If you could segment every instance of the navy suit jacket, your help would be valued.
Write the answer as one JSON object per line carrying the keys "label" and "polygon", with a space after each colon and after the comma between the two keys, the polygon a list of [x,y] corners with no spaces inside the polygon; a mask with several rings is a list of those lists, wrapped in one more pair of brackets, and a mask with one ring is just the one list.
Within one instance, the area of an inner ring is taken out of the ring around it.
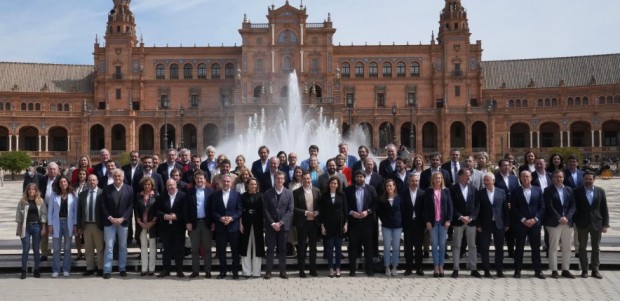
{"label": "navy suit jacket", "polygon": [[[192,188],[186,192],[186,211],[185,215],[186,219],[186,223],[192,223],[192,229],[196,229],[197,225],[197,221],[198,211],[196,193],[196,188]],[[210,188],[206,187],[204,190],[204,205],[205,223],[208,229],[211,229],[210,225],[213,223],[211,211],[211,200],[210,198],[214,191]]]}
{"label": "navy suit jacket", "polygon": [[392,206],[387,200],[377,202],[377,214],[381,221],[382,227],[391,228],[402,228],[403,225],[402,220],[402,201],[398,193],[394,198]]}
{"label": "navy suit jacket", "polygon": [[397,171],[395,171],[388,175],[388,178],[394,180],[396,184],[397,192],[398,193],[400,193],[408,189],[407,181],[410,173],[409,171],[405,171],[405,176],[403,181],[398,175]]}
{"label": "navy suit jacket", "polygon": [[[530,183],[534,186],[541,187],[541,184],[539,178],[539,173],[536,171],[532,173],[532,183]],[[547,186],[551,186],[553,185],[552,178],[552,174],[546,171],[545,170],[545,175],[547,183]]]}
{"label": "navy suit jacket", "polygon": [[[450,183],[451,183],[450,187],[454,184],[458,182],[458,178],[456,179],[452,177],[453,165],[454,164],[452,160],[446,162],[441,165],[441,169],[448,171]],[[460,170],[463,166],[463,163],[459,161],[458,164]]]}
{"label": "navy suit jacket", "polygon": [[568,219],[568,223],[572,228],[573,222],[573,218],[576,208],[575,200],[572,189],[564,184],[563,189],[564,203],[561,202],[559,195],[555,186],[551,185],[546,188],[543,193],[546,209],[546,216],[544,222],[545,226],[557,227],[559,224],[560,217],[565,217]]}
{"label": "navy suit jacket", "polygon": [[[363,160],[358,160],[351,168],[353,176],[357,170],[362,170],[362,164],[365,163],[361,161]],[[373,163],[373,172],[377,173],[378,171],[376,162],[374,165]]]}
{"label": "navy suit jacket", "polygon": [[506,193],[503,189],[499,189],[495,188],[493,197],[494,199],[492,205],[489,199],[486,188],[477,191],[476,193],[480,203],[480,211],[478,219],[478,226],[480,227],[485,231],[491,231],[493,223],[497,229],[502,229],[509,225],[510,221],[508,203]]}
{"label": "navy suit jacket", "polygon": [[452,222],[454,226],[462,226],[463,222],[459,220],[462,216],[469,216],[472,220],[468,226],[476,226],[476,220],[478,217],[480,209],[480,203],[475,194],[477,190],[473,185],[469,184],[466,186],[468,187],[467,198],[465,199],[461,191],[460,184],[456,183],[449,188],[453,204],[453,220]]}
{"label": "navy suit jacket", "polygon": [[352,168],[358,160],[357,157],[356,157],[352,155],[347,155],[347,159],[345,163],[346,166],[350,168]]}
{"label": "navy suit jacket", "polygon": [[283,188],[278,201],[276,189],[272,188],[263,193],[263,203],[264,223],[265,229],[271,229],[271,224],[275,222],[281,222],[285,231],[290,229],[293,217],[294,201],[293,194],[288,188]]}
{"label": "navy suit jacket", "polygon": [[[364,190],[364,198],[362,206],[362,211],[368,211],[369,216],[361,221],[369,223],[368,225],[372,225],[373,220],[372,215],[377,211],[377,205],[378,197],[374,187],[370,185],[364,184],[363,188]],[[357,200],[356,195],[357,185],[353,185],[345,188],[344,192],[347,205],[349,211],[358,211]],[[355,218],[348,212],[347,213],[349,222],[348,224],[350,228],[354,228],[359,226],[359,220]]]}
{"label": "navy suit jacket", "polygon": [[379,196],[383,194],[383,186],[384,180],[378,173],[374,172],[373,172],[370,177],[369,185],[373,186],[375,189],[375,191],[377,194]]}
{"label": "navy suit jacket", "polygon": [[[185,193],[179,190],[178,189],[173,203],[171,207],[170,195],[166,193],[160,196],[160,199],[157,203],[157,211],[156,213],[159,219],[159,224],[160,230],[162,227],[170,229],[174,228],[179,229],[185,229],[186,219],[185,215],[186,209],[186,204]],[[173,213],[177,216],[177,220],[171,222],[164,219],[164,215]]]}
{"label": "navy suit jacket", "polygon": [[[413,204],[409,188],[401,192],[402,207],[403,221],[403,231],[407,232],[415,225],[419,226],[423,226],[424,222],[424,205],[425,191],[418,188],[416,192],[416,196],[415,205]],[[414,211],[416,218],[415,220],[412,219]]]}
{"label": "navy suit jacket", "polygon": [[506,184],[501,173],[497,172],[496,174],[495,172],[495,187],[503,189],[506,195],[508,203],[509,201],[510,203],[511,197],[510,192],[519,187],[519,183],[518,179],[515,175],[511,174],[509,174],[508,179],[508,185],[510,186],[506,186]]}
{"label": "navy suit jacket", "polygon": [[579,169],[576,170],[576,173],[578,182],[576,184],[569,169],[564,169],[564,180],[563,184],[573,189],[577,188],[578,186],[583,185],[583,171]]}
{"label": "navy suit jacket", "polygon": [[[127,164],[127,165],[122,166],[121,170],[122,169],[124,173],[124,182],[125,184],[132,185],[133,183],[133,179],[131,173],[131,164]],[[140,164],[138,164],[134,173],[134,177],[138,175],[138,171],[142,169],[142,165]]]}
{"label": "navy suit jacket", "polygon": [[[153,187],[154,191],[155,189],[159,195],[165,194],[164,193],[165,189],[165,185],[163,180],[160,174],[153,170],[152,170],[151,174],[151,178],[155,181],[155,187]],[[142,192],[143,188],[140,184],[140,182],[144,176],[144,171],[145,170],[141,169],[140,170],[135,172],[134,177],[132,180],[132,186],[134,190],[135,194],[136,193]]]}
{"label": "navy suit jacket", "polygon": [[[441,192],[441,206],[440,219],[441,225],[444,225],[446,221],[451,221],[453,216],[453,205],[449,189],[444,187]],[[433,227],[435,224],[435,207],[434,192],[432,188],[425,189],[424,200],[424,222],[430,222]]]}
{"label": "navy suit jacket", "polygon": [[108,219],[109,217],[118,218],[125,218],[121,226],[127,227],[132,214],[134,201],[134,193],[131,186],[123,184],[120,190],[121,195],[118,207],[116,206],[113,198],[113,194],[116,188],[113,184],[103,187],[102,200],[101,204],[102,208],[104,226],[110,226],[113,224]]}
{"label": "navy suit jacket", "polygon": [[[168,180],[170,176],[168,172],[168,162],[164,161],[166,162],[161,163],[157,168],[157,173],[159,173],[164,183]],[[182,172],[183,167],[180,163],[176,162],[175,161],[174,168],[179,170],[181,173],[182,176],[183,170]]]}
{"label": "navy suit jacket", "polygon": [[515,220],[515,224],[521,223],[522,219],[526,219],[536,218],[538,221],[535,226],[541,226],[545,216],[546,209],[542,190],[538,186],[531,185],[530,190],[531,192],[529,205],[524,194],[524,189],[520,186],[515,189],[511,192],[512,199],[511,206],[512,215]]}
{"label": "navy suit jacket", "polygon": [[385,158],[387,159],[382,160],[379,165],[379,173],[383,178],[387,178],[389,174],[391,174],[396,169],[393,169],[388,158]]}
{"label": "navy suit jacket", "polygon": [[[253,162],[251,168],[252,175],[257,179],[261,179],[263,174],[266,172],[263,170],[263,166],[261,161],[260,159]],[[267,161],[266,169],[268,172],[269,168],[269,164]]]}
{"label": "navy suit jacket", "polygon": [[[431,187],[431,182],[432,172],[430,168],[426,168],[420,175],[420,180],[419,185],[421,189],[425,190]],[[452,185],[452,181],[451,183],[450,178],[449,172],[444,169],[440,168],[439,167],[439,172],[441,172],[444,180],[444,186],[449,187]]]}
{"label": "navy suit jacket", "polygon": [[609,227],[609,216],[605,192],[601,187],[593,186],[594,192],[592,205],[589,204],[586,194],[585,187],[582,185],[575,189],[574,193],[576,204],[576,210],[574,216],[574,221],[577,226],[581,228],[586,228],[591,225],[592,225],[595,230],[600,231],[604,227]]}
{"label": "navy suit jacket", "polygon": [[[221,190],[215,191],[211,196],[211,205],[213,222],[215,223],[215,232],[239,232],[239,221],[243,213],[241,195],[236,191],[231,188],[227,205],[228,206],[224,206],[223,197],[223,191]],[[225,225],[219,221],[222,216],[231,216],[234,220],[227,225]]]}

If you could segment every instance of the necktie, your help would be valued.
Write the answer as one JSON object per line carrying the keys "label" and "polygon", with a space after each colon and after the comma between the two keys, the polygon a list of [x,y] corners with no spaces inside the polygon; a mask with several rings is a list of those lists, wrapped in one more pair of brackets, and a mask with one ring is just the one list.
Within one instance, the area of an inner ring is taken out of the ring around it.
{"label": "necktie", "polygon": [[94,213],[94,197],[95,191],[93,190],[91,190],[88,207],[88,218],[89,222],[93,222],[95,214]]}
{"label": "necktie", "polygon": [[456,162],[454,163],[453,178],[453,182],[456,182],[457,177],[458,173],[458,167]]}
{"label": "necktie", "polygon": [[587,191],[587,193],[586,193],[589,204],[592,205],[593,201],[593,191]]}

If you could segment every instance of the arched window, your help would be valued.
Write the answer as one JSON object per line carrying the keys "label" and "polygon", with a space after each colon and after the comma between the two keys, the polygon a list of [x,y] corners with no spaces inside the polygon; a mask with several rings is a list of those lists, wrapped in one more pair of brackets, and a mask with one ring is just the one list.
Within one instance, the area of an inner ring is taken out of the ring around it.
{"label": "arched window", "polygon": [[364,76],[365,71],[364,70],[364,64],[360,62],[357,62],[355,66],[355,77],[358,78],[363,78]]}
{"label": "arched window", "polygon": [[5,105],[5,110],[7,111],[11,111],[11,106],[10,102],[6,102]]}
{"label": "arched window", "polygon": [[33,111],[34,109],[34,104],[33,103],[29,103],[28,105],[28,109],[29,111]]}
{"label": "arched window", "polygon": [[369,65],[369,77],[373,78],[377,78],[378,76],[378,64],[374,62],[371,62]]}
{"label": "arched window", "polygon": [[514,105],[514,100],[512,99],[510,99],[508,103],[508,107],[511,108],[513,108],[515,104]]}
{"label": "arched window", "polygon": [[558,102],[556,98],[553,98],[552,101],[552,106],[558,106]]}
{"label": "arched window", "polygon": [[410,70],[412,78],[413,77],[419,77],[420,75],[420,66],[418,62],[412,62],[411,65],[411,70]]}
{"label": "arched window", "polygon": [[383,77],[392,77],[392,64],[388,62],[384,62],[382,68],[383,73]]}
{"label": "arched window", "polygon": [[584,106],[589,104],[589,102],[588,97],[583,97],[582,99],[582,103]]}
{"label": "arched window", "polygon": [[227,63],[225,66],[225,78],[228,79],[234,79],[235,72],[234,65],[231,63]]}
{"label": "arched window", "polygon": [[577,106],[580,106],[581,104],[581,99],[580,97],[576,97],[575,100],[574,104]]}
{"label": "arched window", "polygon": [[524,107],[528,107],[528,103],[527,99],[523,99],[522,102],[522,106]]}
{"label": "arched window", "polygon": [[207,69],[206,65],[201,63],[201,64],[198,65],[197,70],[197,75],[198,79],[206,79],[207,77]]}
{"label": "arched window", "polygon": [[193,75],[193,67],[192,65],[188,63],[189,64],[185,64],[183,70],[184,79],[192,79]]}
{"label": "arched window", "polygon": [[545,101],[545,106],[551,106],[551,100],[548,98],[546,98]]}
{"label": "arched window", "polygon": [[156,79],[165,79],[165,66],[162,64],[158,64],[156,67]]}
{"label": "arched window", "polygon": [[27,106],[26,103],[22,103],[21,106],[21,111],[26,111],[27,110]]}
{"label": "arched window", "polygon": [[0,102],[0,111],[4,110],[3,109],[4,103]]}
{"label": "arched window", "polygon": [[65,103],[64,106],[64,111],[68,111],[66,112],[70,111],[70,105],[67,103]]}
{"label": "arched window", "polygon": [[613,104],[613,97],[611,96],[607,96],[607,104]]}
{"label": "arched window", "polygon": [[600,96],[599,99],[599,104],[605,104],[605,98],[604,96]]}
{"label": "arched window", "polygon": [[396,69],[397,71],[397,77],[405,77],[406,75],[406,70],[405,63],[403,62],[398,62],[397,65]]}
{"label": "arched window", "polygon": [[220,65],[217,63],[213,63],[211,67],[211,78],[214,79],[220,79]]}
{"label": "arched window", "polygon": [[53,103],[51,103],[50,106],[50,111],[56,111],[56,105]]}
{"label": "arched window", "polygon": [[[36,103],[35,106],[35,111],[39,111],[41,110],[41,106],[40,103]],[[1,106],[1,102],[0,104]]]}
{"label": "arched window", "polygon": [[346,62],[341,64],[341,76],[344,78],[350,78],[350,64]]}
{"label": "arched window", "polygon": [[284,58],[283,56],[282,66],[282,70],[284,73],[288,73],[292,72],[292,61],[290,56],[285,56]]}
{"label": "arched window", "polygon": [[567,104],[568,106],[572,106],[574,104],[572,96],[571,98],[570,96],[567,100]]}
{"label": "arched window", "polygon": [[283,30],[278,36],[278,43],[281,44],[293,44],[297,43],[297,36],[294,31],[288,30]]}
{"label": "arched window", "polygon": [[177,64],[171,64],[170,67],[170,79],[179,79],[179,68]]}
{"label": "arched window", "polygon": [[518,98],[515,102],[515,107],[519,108],[520,106],[521,108],[521,100],[519,99]]}
{"label": "arched window", "polygon": [[538,107],[540,107],[544,106],[543,101],[542,99],[538,99]]}
{"label": "arched window", "polygon": [[61,112],[62,110],[63,112],[63,107],[61,103],[58,103],[57,106],[57,111]]}
{"label": "arched window", "polygon": [[[620,104],[620,95],[616,95],[615,98],[614,103],[616,104]],[[9,108],[10,108],[9,103],[8,105],[8,101],[6,107]]]}

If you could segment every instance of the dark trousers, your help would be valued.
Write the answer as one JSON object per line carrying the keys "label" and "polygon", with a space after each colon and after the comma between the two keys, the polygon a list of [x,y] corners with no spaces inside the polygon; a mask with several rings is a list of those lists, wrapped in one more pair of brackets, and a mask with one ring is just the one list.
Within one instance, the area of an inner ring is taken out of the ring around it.
{"label": "dark trousers", "polygon": [[168,225],[160,227],[160,238],[162,242],[164,250],[163,249],[162,263],[164,271],[171,271],[171,262],[173,258],[175,261],[175,265],[177,272],[182,271],[183,267],[184,248],[185,238],[185,229],[181,227],[173,226],[166,226]]}
{"label": "dark trousers", "polygon": [[582,271],[588,271],[588,260],[586,248],[587,246],[588,236],[590,236],[592,252],[591,250],[592,257],[591,262],[591,269],[595,271],[599,269],[600,242],[602,234],[600,230],[596,230],[590,225],[589,227],[585,228],[578,227],[579,255],[579,259]]}
{"label": "dark trousers", "polygon": [[238,231],[231,232],[225,231],[216,232],[216,252],[218,256],[219,260],[220,268],[220,274],[226,274],[228,270],[228,267],[226,259],[226,247],[229,243],[231,251],[232,263],[231,267],[233,274],[238,273],[240,266],[239,243],[240,236]]}
{"label": "dark trousers", "polygon": [[[423,245],[425,232],[425,228],[424,223],[414,223],[403,226],[404,238],[404,254],[406,263],[405,268],[407,270],[414,270],[414,257],[415,259],[415,270],[422,270],[423,254]],[[415,253],[413,252],[415,247]]]}
{"label": "dark trousers", "polygon": [[348,247],[350,272],[356,272],[357,259],[362,246],[363,249],[365,262],[365,268],[367,271],[372,270],[373,257],[374,249],[372,243],[373,222],[372,217],[368,217],[365,219],[360,220],[355,218],[349,225],[349,245]]}
{"label": "dark trousers", "polygon": [[519,224],[513,224],[509,227],[508,231],[506,231],[504,237],[505,235],[506,244],[508,252],[509,257],[513,257],[514,255],[515,246],[516,238],[516,234],[514,228],[515,228],[521,225]]}
{"label": "dark trousers", "polygon": [[504,229],[498,229],[494,224],[488,229],[483,229],[480,233],[480,243],[481,247],[479,250],[481,254],[482,267],[484,271],[489,271],[490,267],[489,256],[489,249],[491,241],[492,236],[495,248],[495,268],[497,272],[503,271],[503,257],[504,233]]}
{"label": "dark trousers", "polygon": [[277,245],[278,250],[277,250],[280,268],[280,272],[286,272],[286,249],[287,237],[288,231],[281,228],[281,230],[277,232],[270,227],[265,230],[266,256],[266,272],[271,273],[273,268],[274,254]]}
{"label": "dark trousers", "polygon": [[542,268],[540,251],[541,237],[541,226],[534,226],[529,228],[522,225],[516,225],[515,233],[516,235],[516,244],[514,256],[515,267],[515,271],[520,271],[522,268],[525,242],[526,238],[529,240],[531,249],[533,270],[536,272],[541,272]]}
{"label": "dark trousers", "polygon": [[311,221],[305,220],[303,227],[296,227],[297,231],[298,241],[297,250],[298,268],[300,272],[305,271],[306,248],[308,245],[309,251],[309,255],[310,271],[316,271],[317,243],[319,230],[318,225],[316,220]]}
{"label": "dark trousers", "polygon": [[378,257],[379,255],[379,230],[378,219],[376,215],[376,214],[372,216],[373,220],[372,235],[373,257]]}

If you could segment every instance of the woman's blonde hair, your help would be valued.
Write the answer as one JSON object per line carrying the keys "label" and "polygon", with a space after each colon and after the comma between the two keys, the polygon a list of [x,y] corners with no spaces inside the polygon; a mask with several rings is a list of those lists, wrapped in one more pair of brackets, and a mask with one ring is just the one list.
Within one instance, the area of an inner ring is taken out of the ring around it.
{"label": "woman's blonde hair", "polygon": [[20,201],[21,202],[25,204],[28,203],[28,190],[33,186],[36,192],[35,197],[35,203],[37,206],[42,204],[43,200],[43,199],[40,194],[38,187],[36,183],[31,183],[27,185],[22,197]]}

